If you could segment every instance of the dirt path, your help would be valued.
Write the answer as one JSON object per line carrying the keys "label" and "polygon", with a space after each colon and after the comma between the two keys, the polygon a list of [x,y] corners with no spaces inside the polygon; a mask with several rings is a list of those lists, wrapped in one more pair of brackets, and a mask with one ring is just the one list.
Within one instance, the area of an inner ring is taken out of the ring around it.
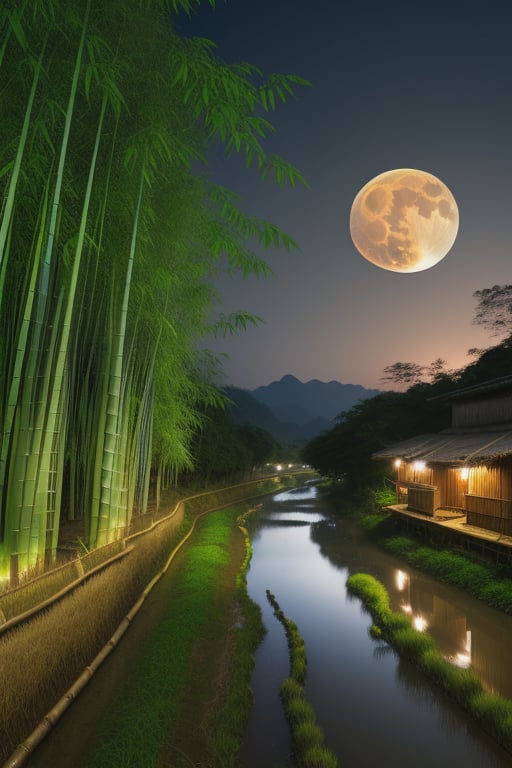
{"label": "dirt path", "polygon": [[197,768],[205,764],[205,757],[209,752],[209,720],[214,711],[222,704],[228,683],[234,651],[233,627],[238,617],[236,599],[236,579],[245,555],[245,546],[243,534],[237,528],[233,530],[230,542],[230,565],[224,569],[218,585],[215,603],[216,623],[208,625],[207,632],[196,642],[191,670],[179,707],[179,714],[175,724],[169,733],[166,746],[161,760],[161,768],[188,768],[192,765]]}
{"label": "dirt path", "polygon": [[[97,672],[75,702],[65,713],[57,725],[36,750],[27,764],[31,768],[80,768],[91,744],[95,743],[99,726],[113,705],[120,689],[135,669],[146,642],[161,620],[162,613],[172,599],[173,585],[184,563],[187,543],[176,557],[172,565],[149,595],[123,639],[119,647],[114,650],[109,659]],[[230,565],[223,569],[216,596],[216,614],[224,619],[207,628],[207,633],[197,641],[194,653],[194,662],[183,695],[177,720],[168,737],[161,764],[163,768],[177,768],[181,766],[200,766],[207,749],[208,734],[207,719],[223,688],[229,667],[232,634],[230,632],[235,617],[236,577],[245,554],[244,538],[239,529],[234,527],[230,541]]]}

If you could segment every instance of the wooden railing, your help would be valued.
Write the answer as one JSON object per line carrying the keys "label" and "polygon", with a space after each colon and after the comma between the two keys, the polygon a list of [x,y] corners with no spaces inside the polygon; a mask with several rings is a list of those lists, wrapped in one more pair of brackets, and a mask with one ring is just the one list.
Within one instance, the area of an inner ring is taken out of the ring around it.
{"label": "wooden railing", "polygon": [[507,535],[512,535],[512,500],[508,500],[499,498],[493,498],[466,494],[465,497],[466,506],[467,524],[495,531]]}

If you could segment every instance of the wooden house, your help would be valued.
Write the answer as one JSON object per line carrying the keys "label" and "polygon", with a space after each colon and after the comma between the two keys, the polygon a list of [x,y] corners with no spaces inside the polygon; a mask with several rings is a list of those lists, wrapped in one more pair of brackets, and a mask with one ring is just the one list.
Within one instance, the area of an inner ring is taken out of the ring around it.
{"label": "wooden house", "polygon": [[374,454],[374,458],[393,460],[396,475],[397,501],[409,510],[429,516],[441,516],[444,509],[465,515],[467,524],[512,536],[512,375],[455,391],[442,397],[450,401],[452,413],[451,428],[436,434],[424,434],[393,445]]}

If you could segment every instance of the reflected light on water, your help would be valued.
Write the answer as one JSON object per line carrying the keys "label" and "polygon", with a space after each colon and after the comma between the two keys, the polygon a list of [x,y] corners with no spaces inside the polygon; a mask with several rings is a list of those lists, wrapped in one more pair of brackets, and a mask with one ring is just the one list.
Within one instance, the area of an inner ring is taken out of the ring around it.
{"label": "reflected light on water", "polygon": [[408,577],[405,572],[401,570],[397,570],[395,576],[395,580],[398,591],[404,591],[408,584]]}
{"label": "reflected light on water", "polygon": [[428,625],[424,617],[423,617],[419,615],[413,617],[413,624],[414,628],[418,631],[421,632],[425,631]]}
{"label": "reflected light on water", "polygon": [[[399,569],[395,569],[394,574],[394,583],[397,590],[401,594],[400,609],[405,613],[411,616],[413,626],[417,631],[422,632],[426,631],[430,625],[424,615],[420,613],[415,614],[411,598],[411,579],[408,573]],[[458,640],[459,649],[462,644],[462,650],[446,653],[443,657],[452,664],[460,668],[466,669],[472,666],[471,643],[471,630],[466,630],[465,641]],[[431,623],[435,627],[436,621],[434,611],[430,617]],[[441,614],[441,620],[446,623],[447,619],[446,611]],[[437,603],[438,609],[441,603],[439,599]],[[430,631],[433,631],[432,625]]]}
{"label": "reflected light on water", "polygon": [[408,574],[398,568],[395,572],[395,583],[398,591],[407,593],[399,605],[402,611],[408,614],[412,614],[412,607],[410,603],[410,582]]}
{"label": "reflected light on water", "polygon": [[471,665],[471,630],[467,630],[466,635],[466,641],[465,648],[464,652],[460,652],[456,653],[454,657],[447,657],[447,660],[456,666],[465,669],[469,668]]}

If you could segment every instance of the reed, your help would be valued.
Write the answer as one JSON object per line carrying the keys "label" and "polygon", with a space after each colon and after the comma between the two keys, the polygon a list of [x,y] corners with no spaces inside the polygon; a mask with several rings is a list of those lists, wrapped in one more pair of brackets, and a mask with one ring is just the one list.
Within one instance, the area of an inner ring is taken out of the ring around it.
{"label": "reed", "polygon": [[3,735],[0,741],[0,760],[5,760],[72,684],[112,635],[156,571],[159,563],[163,565],[170,548],[184,535],[165,524],[141,540],[134,551],[107,570],[99,573],[95,577],[27,624],[12,630],[0,639],[0,731]]}
{"label": "reed", "polygon": [[251,678],[255,660],[254,654],[266,631],[263,624],[260,607],[248,596],[246,576],[252,554],[251,544],[246,529],[242,528],[245,540],[245,557],[236,578],[236,598],[239,611],[239,618],[234,633],[234,642],[230,659],[229,682],[223,702],[213,712],[207,722],[208,735],[211,745],[212,764],[230,768],[235,768],[238,764],[238,757],[249,714],[253,701],[253,696],[248,684]]}
{"label": "reed", "polygon": [[[231,592],[224,581],[224,574],[230,572],[229,542],[236,530],[234,526],[238,512],[237,508],[228,508],[205,517],[186,549],[183,562],[176,575],[168,607],[157,628],[143,648],[136,671],[119,691],[107,719],[100,730],[95,748],[85,761],[85,768],[113,768],[125,764],[134,768],[157,764],[163,754],[174,767],[194,764],[199,750],[201,758],[224,768],[236,767],[252,699],[248,684],[254,664],[254,653],[264,631],[259,607],[247,595],[245,574],[250,558],[249,539],[245,536],[245,555]],[[202,715],[194,710],[194,729],[191,733],[187,710],[202,696],[211,701]],[[229,652],[223,663],[225,667],[218,691],[218,648],[226,645],[226,631],[229,636],[227,646]]]}
{"label": "reed", "polygon": [[477,675],[470,669],[460,669],[449,663],[438,651],[432,638],[415,630],[409,618],[391,611],[389,607],[389,598],[383,585],[373,577],[367,574],[353,574],[347,581],[347,589],[349,593],[360,598],[364,606],[370,613],[378,632],[369,631],[374,636],[380,633],[381,637],[424,673],[427,678],[466,710],[493,737],[508,751],[512,752],[512,700],[487,693]]}
{"label": "reed", "polygon": [[290,677],[285,679],[281,685],[280,694],[291,731],[294,756],[300,768],[337,768],[338,761],[335,755],[329,749],[324,746],[324,734],[317,724],[313,708],[306,698],[304,688],[306,676],[307,664],[305,644],[296,624],[285,616],[273,594],[267,589],[267,599],[274,610],[274,614],[283,626],[287,637],[290,659]]}
{"label": "reed", "polygon": [[395,522],[390,515],[364,515],[359,521],[369,536],[381,546],[410,565],[431,575],[443,582],[460,588],[489,605],[506,613],[512,613],[512,579],[504,575],[493,562],[477,561],[468,556],[448,550],[441,550],[427,546],[414,537],[394,534]]}

